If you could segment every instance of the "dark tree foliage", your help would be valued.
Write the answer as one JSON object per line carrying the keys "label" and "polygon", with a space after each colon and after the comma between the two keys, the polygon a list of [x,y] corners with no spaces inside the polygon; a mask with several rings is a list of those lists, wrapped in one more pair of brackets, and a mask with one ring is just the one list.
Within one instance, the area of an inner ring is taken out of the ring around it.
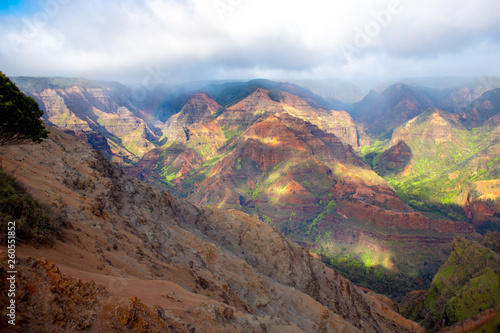
{"label": "dark tree foliage", "polygon": [[31,97],[27,96],[6,76],[0,71],[0,145],[5,145],[27,140],[31,140],[34,142],[41,142],[42,138],[47,138],[47,132],[40,118],[43,114],[43,110],[40,109],[38,103]]}

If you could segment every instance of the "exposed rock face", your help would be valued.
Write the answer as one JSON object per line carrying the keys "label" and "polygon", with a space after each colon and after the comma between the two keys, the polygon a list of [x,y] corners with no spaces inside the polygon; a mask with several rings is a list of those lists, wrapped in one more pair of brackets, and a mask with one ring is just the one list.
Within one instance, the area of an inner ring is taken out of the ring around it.
{"label": "exposed rock face", "polygon": [[[19,261],[17,268],[20,273],[16,277],[17,284],[16,311],[16,325],[12,326],[4,320],[0,324],[0,329],[11,332],[61,332],[86,330],[91,332],[146,331],[162,331],[166,329],[189,333],[187,324],[166,316],[162,308],[145,304],[136,298],[113,297],[105,288],[91,281],[87,282],[64,275],[53,263],[43,258],[37,259],[27,258]],[[8,280],[7,257],[6,253],[0,252],[2,267],[0,289],[2,293],[3,304],[7,304],[10,300],[6,298],[9,290]],[[5,311],[2,308],[2,320],[5,319]]]}
{"label": "exposed rock face", "polygon": [[[22,180],[37,199],[50,205],[66,214],[68,227],[65,231],[65,241],[56,243],[53,249],[37,249],[27,246],[18,247],[18,258],[26,255],[43,256],[60,266],[61,271],[85,281],[95,281],[105,286],[106,290],[92,283],[80,281],[61,274],[52,264],[44,260],[24,259],[19,263],[20,281],[20,306],[31,313],[21,315],[31,326],[57,330],[57,326],[67,328],[85,328],[91,331],[113,330],[164,331],[190,332],[194,331],[215,332],[222,330],[233,332],[252,331],[316,332],[321,331],[376,332],[424,332],[418,325],[402,318],[376,296],[364,292],[311,256],[306,249],[290,241],[271,227],[241,212],[219,210],[188,204],[124,174],[120,169],[74,138],[53,129],[49,138],[39,145],[22,145],[1,148],[3,169]],[[72,186],[77,177],[84,186]]]}
{"label": "exposed rock face", "polygon": [[317,126],[326,132],[334,134],[345,144],[348,144],[355,148],[359,147],[358,136],[358,131],[354,122],[349,114],[344,111],[325,110],[315,108],[299,97],[294,95],[279,91],[280,101],[273,100],[269,95],[269,91],[259,88],[245,99],[224,111],[221,116],[217,118],[217,122],[222,126],[226,126],[230,128],[246,128],[263,116],[284,112],[290,115],[311,123]]}
{"label": "exposed rock face", "polygon": [[[193,202],[240,209],[254,214],[257,207],[277,225],[281,227],[283,222],[288,221],[291,213],[295,212],[296,221],[319,214],[322,208],[318,203],[321,197],[327,202],[335,180],[332,170],[340,163],[356,168],[363,169],[376,180],[377,176],[348,148],[334,135],[323,131],[317,127],[301,119],[282,112],[255,123],[240,135],[228,148],[227,153],[197,186],[197,190],[190,198]],[[318,187],[310,182],[313,178],[318,178]],[[279,211],[274,207],[280,207]]]}
{"label": "exposed rock face", "polygon": [[154,143],[157,138],[146,122],[140,118],[142,111],[137,109],[130,100],[130,94],[125,87],[117,84],[107,84],[82,80],[75,80],[67,79],[55,84],[39,83],[42,88],[32,88],[41,78],[31,78],[28,83],[21,81],[21,89],[35,98],[44,112],[43,120],[64,130],[71,130],[75,132],[86,131],[92,131],[101,132],[106,138],[117,161],[140,157],[155,147]]}
{"label": "exposed rock face", "polygon": [[433,149],[436,144],[452,142],[457,140],[456,131],[465,131],[465,129],[461,123],[458,115],[449,113],[432,107],[427,110],[423,113],[407,122],[404,126],[401,126],[395,130],[391,141],[391,145],[394,145],[401,141],[419,143],[421,147],[428,146]]}
{"label": "exposed rock face", "polygon": [[89,123],[77,116],[73,111],[69,110],[63,97],[58,94],[56,90],[52,89],[47,89],[34,95],[39,103],[41,108],[44,109],[44,120],[63,129],[68,129],[76,131],[87,130],[91,130]]}
{"label": "exposed rock face", "polygon": [[361,186],[354,187],[351,183],[339,182],[336,186],[336,193],[356,193],[350,197],[344,196],[338,196],[339,205],[337,211],[347,217],[354,218],[358,220],[364,220],[374,224],[381,228],[381,230],[389,228],[398,228],[410,230],[431,230],[438,233],[469,234],[474,233],[474,227],[469,224],[461,222],[448,220],[436,220],[423,216],[422,213],[415,212],[409,207],[392,195],[392,191],[389,188],[379,187],[375,190]]}

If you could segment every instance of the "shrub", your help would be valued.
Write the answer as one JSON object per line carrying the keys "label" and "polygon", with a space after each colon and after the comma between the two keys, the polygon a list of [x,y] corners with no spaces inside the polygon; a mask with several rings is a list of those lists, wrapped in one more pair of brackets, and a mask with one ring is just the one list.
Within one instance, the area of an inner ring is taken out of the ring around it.
{"label": "shrub", "polygon": [[24,140],[31,140],[35,142],[40,142],[43,138],[47,137],[48,131],[46,131],[40,118],[43,114],[37,103],[32,97],[28,97],[23,93],[19,89],[11,80],[0,71],[0,145],[15,143]]}
{"label": "shrub", "polygon": [[[60,236],[63,219],[61,215],[54,212],[48,207],[33,199],[28,193],[24,185],[11,176],[4,173],[0,167],[0,234],[3,238],[7,233],[7,226],[9,221],[16,221],[16,239],[24,241],[32,241],[36,244],[41,243],[51,244],[55,237]],[[3,244],[6,239],[0,239]]]}

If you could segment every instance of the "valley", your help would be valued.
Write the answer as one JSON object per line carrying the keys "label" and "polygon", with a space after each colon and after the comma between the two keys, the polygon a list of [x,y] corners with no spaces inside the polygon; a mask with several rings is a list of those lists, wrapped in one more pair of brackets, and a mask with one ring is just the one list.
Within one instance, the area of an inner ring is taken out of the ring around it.
{"label": "valley", "polygon": [[[244,213],[232,210],[228,211],[189,204],[127,175],[98,152],[84,145],[78,139],[51,127],[49,137],[40,144],[27,144],[4,147],[0,150],[3,171],[14,176],[21,181],[35,198],[62,216],[65,223],[60,228],[60,235],[54,238],[49,247],[42,242],[26,244],[18,248],[18,308],[18,331],[39,330],[58,332],[83,328],[93,332],[114,330],[139,331],[155,330],[185,332],[253,331],[292,332],[338,331],[361,332],[422,332],[422,327],[398,315],[389,299],[360,289],[312,256],[306,249],[288,240],[274,228]],[[2,303],[7,294],[3,292],[7,284],[1,283]],[[2,282],[7,271],[2,268]],[[43,227],[39,232],[50,234]]]}

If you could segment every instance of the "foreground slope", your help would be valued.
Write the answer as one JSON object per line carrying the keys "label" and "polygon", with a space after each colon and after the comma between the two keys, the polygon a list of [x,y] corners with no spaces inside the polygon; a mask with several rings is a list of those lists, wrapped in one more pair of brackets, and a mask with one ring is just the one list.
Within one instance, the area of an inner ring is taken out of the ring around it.
{"label": "foreground slope", "polygon": [[[67,217],[63,241],[57,241],[52,248],[36,248],[26,245],[18,246],[18,257],[32,256],[45,259],[22,259],[18,264],[20,286],[18,290],[19,329],[60,331],[66,329],[74,329],[127,331],[132,330],[194,331],[214,332],[223,329],[228,331],[311,332],[323,331],[402,332],[423,331],[419,326],[402,318],[377,296],[363,292],[337,273],[312,257],[306,249],[289,241],[273,228],[243,213],[206,208],[179,201],[171,196],[124,174],[120,169],[103,158],[101,154],[84,145],[76,139],[52,128],[49,138],[39,145],[23,145],[0,148],[3,170],[24,182],[35,198],[49,205]],[[106,288],[82,282],[77,279],[97,282]],[[47,261],[54,261],[60,271]]]}

